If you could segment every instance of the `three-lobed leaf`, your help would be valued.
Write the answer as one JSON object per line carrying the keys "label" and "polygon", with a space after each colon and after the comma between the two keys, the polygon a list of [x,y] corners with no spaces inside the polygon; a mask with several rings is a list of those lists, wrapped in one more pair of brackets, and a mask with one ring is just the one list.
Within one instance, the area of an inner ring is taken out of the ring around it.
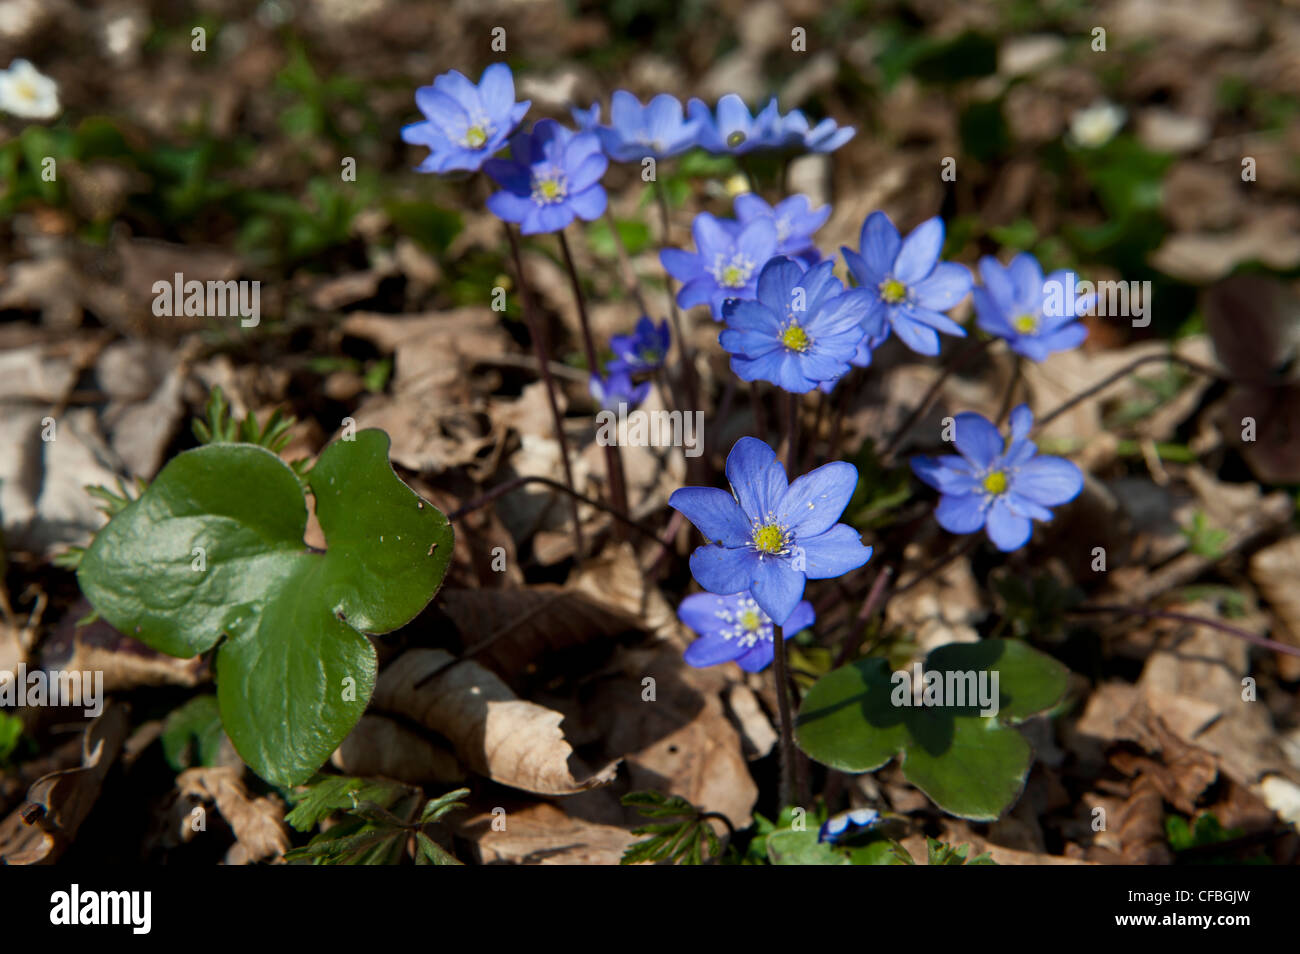
{"label": "three-lobed leaf", "polygon": [[998,710],[996,716],[984,716],[974,699],[963,706],[896,706],[894,679],[884,658],[865,658],[827,674],[813,686],[803,700],[795,729],[796,740],[803,751],[823,764],[846,772],[873,772],[901,753],[903,774],[946,812],[975,820],[995,820],[1019,797],[1030,763],[1031,749],[1019,732],[1009,726],[1053,707],[1065,693],[1067,677],[1065,666],[1019,641],[991,639],[975,643],[951,644],[937,648],[926,657],[925,672],[998,673]]}
{"label": "three-lobed leaf", "polygon": [[169,462],[141,497],[122,509],[96,536],[77,570],[80,587],[97,611],[115,627],[162,652],[186,658],[216,648],[218,706],[226,732],[244,761],[266,780],[284,787],[308,780],[362,716],[375,682],[377,657],[367,635],[387,633],[405,624],[429,604],[452,558],[453,532],[444,516],[400,481],[388,461],[388,436],[370,429],[326,448],[308,478],[327,548],[323,553],[306,547],[307,505],[296,474],[267,448],[244,444],[211,444],[182,453]]}

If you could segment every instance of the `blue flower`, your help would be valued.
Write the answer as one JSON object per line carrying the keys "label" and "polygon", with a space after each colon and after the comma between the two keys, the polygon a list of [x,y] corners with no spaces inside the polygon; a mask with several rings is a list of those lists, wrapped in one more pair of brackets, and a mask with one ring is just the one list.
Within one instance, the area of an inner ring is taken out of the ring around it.
{"label": "blue flower", "polygon": [[711,153],[740,155],[759,149],[775,149],[783,145],[788,137],[777,128],[780,118],[775,97],[756,115],[751,114],[743,99],[735,94],[726,94],[718,101],[715,113],[702,100],[692,98],[687,105],[688,116],[698,123],[698,144]]}
{"label": "blue flower", "polygon": [[803,596],[806,580],[834,578],[866,564],[873,550],[862,545],[858,531],[837,521],[857,485],[858,470],[847,462],[831,462],[789,483],[784,470],[770,446],[754,437],[741,437],[732,448],[725,465],[732,492],[710,487],[682,487],[672,494],[668,503],[693,522],[709,543],[694,550],[689,562],[694,579],[708,592],[726,596],[748,590],[760,608],[773,620],[788,620]]}
{"label": "blue flower", "polygon": [[1005,446],[997,428],[985,418],[969,411],[955,416],[954,442],[959,454],[937,457],[917,456],[910,461],[913,470],[920,479],[941,493],[935,516],[940,525],[953,534],[968,534],[985,528],[989,538],[1001,551],[1012,551],[1024,545],[1031,538],[1032,520],[1049,521],[1053,515],[1047,508],[1072,501],[1082,490],[1084,476],[1077,466],[1064,458],[1038,455],[1036,445],[1026,438],[1034,419],[1028,405],[1021,404],[1010,414],[1010,438]]}
{"label": "blue flower", "polygon": [[708,213],[699,213],[693,221],[693,230],[696,252],[690,253],[680,249],[662,249],[660,256],[662,264],[671,276],[684,283],[677,296],[678,304],[684,308],[708,303],[715,321],[722,321],[724,301],[734,298],[753,298],[760,269],[776,252],[776,228],[772,219],[760,218],[744,225],[730,220],[720,219]]}
{"label": "blue flower", "polygon": [[808,266],[820,261],[821,255],[813,244],[812,235],[825,224],[831,213],[829,204],[813,211],[808,196],[800,195],[791,196],[771,206],[757,194],[747,192],[739,194],[733,202],[737,219],[742,225],[763,217],[771,218],[776,228],[777,245],[776,254],[798,258]]}
{"label": "blue flower", "polygon": [[553,120],[545,119],[536,123],[530,133],[521,132],[510,138],[511,160],[488,160],[483,169],[503,188],[488,198],[487,207],[502,220],[520,224],[523,235],[561,231],[576,217],[593,221],[605,211],[607,197],[600,181],[609,164],[594,133],[574,133]]}
{"label": "blue flower", "polygon": [[[699,668],[735,661],[746,672],[759,672],[773,662],[775,645],[773,621],[747,592],[723,596],[709,593],[694,594],[685,598],[678,608],[679,619],[701,636],[686,649],[684,658],[689,665]],[[809,601],[800,601],[783,625],[783,638],[787,639],[814,622],[814,611]]]}
{"label": "blue flower", "polygon": [[570,109],[571,116],[579,131],[594,131],[600,122],[601,112],[601,105],[595,101],[590,108],[585,110],[575,106]]}
{"label": "blue flower", "polygon": [[626,370],[616,369],[611,365],[607,370],[607,377],[592,373],[589,382],[589,391],[591,395],[603,409],[617,412],[621,403],[633,407],[642,402],[648,394],[650,386],[648,381],[634,386]]}
{"label": "blue flower", "polygon": [[870,296],[862,289],[845,290],[833,273],[834,263],[827,260],[806,272],[792,259],[776,256],[765,265],[757,282],[757,298],[752,300],[730,300],[724,308],[726,327],[718,339],[723,349],[732,355],[731,369],[744,381],[767,380],[792,393],[806,393],[824,382],[833,381],[846,373],[864,332],[863,323],[871,307]]}
{"label": "blue flower", "polygon": [[819,829],[818,841],[835,844],[847,838],[874,827],[880,822],[880,814],[876,809],[865,808],[840,813],[827,819]]}
{"label": "blue flower", "polygon": [[623,370],[629,373],[652,372],[663,366],[670,345],[670,334],[667,319],[657,326],[648,316],[641,316],[632,335],[612,335],[610,344],[616,358],[607,365],[609,371]]}
{"label": "blue flower", "polygon": [[1092,296],[1075,294],[1076,276],[1072,272],[1061,270],[1053,273],[1044,280],[1040,264],[1031,254],[1019,253],[1005,268],[992,256],[984,256],[978,263],[983,286],[974,289],[973,297],[978,327],[991,334],[1005,339],[1013,352],[1040,363],[1051,353],[1076,348],[1087,338],[1088,329],[1076,319],[1091,307]]}
{"label": "blue flower", "polygon": [[960,325],[941,313],[955,306],[971,289],[972,279],[968,269],[963,265],[938,261],[944,238],[944,224],[937,216],[923,222],[903,240],[884,212],[874,212],[865,220],[860,237],[860,253],[842,249],[846,262],[858,283],[872,293],[875,300],[872,313],[881,313],[887,322],[880,335],[869,342],[869,349],[874,349],[886,339],[891,329],[915,352],[931,356],[939,354],[939,331],[958,336],[966,335]]}
{"label": "blue flower", "polygon": [[781,139],[787,146],[793,142],[799,144],[807,151],[819,153],[828,153],[836,150],[852,139],[856,131],[853,127],[840,127],[833,119],[825,118],[813,126],[802,112],[796,109],[778,120],[776,138]]}
{"label": "blue flower", "polygon": [[671,95],[660,93],[644,105],[632,94],[624,90],[616,90],[611,97],[611,125],[594,127],[609,158],[622,162],[637,161],[647,157],[664,158],[678,155],[696,145],[700,120],[685,120],[681,102]]}
{"label": "blue flower", "polygon": [[415,94],[417,106],[427,119],[404,126],[401,137],[408,143],[427,146],[432,152],[416,169],[420,172],[443,173],[457,170],[478,171],[486,160],[501,149],[529,109],[530,101],[516,103],[512,72],[506,64],[496,62],[485,69],[477,87],[458,71],[453,70],[436,77],[432,86],[420,87]]}

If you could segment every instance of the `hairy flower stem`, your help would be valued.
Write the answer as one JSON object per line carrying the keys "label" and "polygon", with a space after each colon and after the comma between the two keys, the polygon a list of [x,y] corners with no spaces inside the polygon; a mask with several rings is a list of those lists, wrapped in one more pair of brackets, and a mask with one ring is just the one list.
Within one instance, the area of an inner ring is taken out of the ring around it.
{"label": "hairy flower stem", "polygon": [[[677,344],[684,389],[689,406],[688,410],[700,410],[698,387],[695,375],[694,362],[686,336],[683,319],[677,306],[675,283],[671,275],[665,275],[670,315]],[[671,239],[671,222],[669,206],[665,188],[661,180],[656,176],[653,189],[659,211],[662,235],[661,239],[662,247],[669,247]]]}
{"label": "hairy flower stem", "polygon": [[1004,423],[1013,405],[1016,391],[1022,377],[1022,356],[1015,355],[1011,376],[994,424],[1000,426]]}
{"label": "hairy flower stem", "polygon": [[831,398],[825,391],[820,391],[814,418],[811,429],[805,440],[805,448],[800,471],[805,472],[811,469],[821,429]]}
{"label": "hairy flower stem", "polygon": [[584,552],[583,540],[578,510],[578,497],[574,484],[567,440],[564,430],[563,421],[557,400],[555,383],[549,367],[549,344],[545,329],[535,312],[533,299],[523,266],[518,240],[512,227],[507,223],[502,223],[510,245],[514,265],[519,282],[525,320],[536,351],[539,367],[546,389],[556,437],[560,450],[567,493],[570,499],[576,560],[581,558]]}
{"label": "hairy flower stem", "polygon": [[1164,620],[1208,627],[1251,643],[1257,646],[1283,654],[1300,657],[1300,648],[1275,641],[1244,629],[1221,621],[1178,612],[1148,609],[1143,607],[1120,605],[1086,605],[1067,610],[1071,614],[1111,614],[1137,616],[1145,618]]}
{"label": "hairy flower stem", "polygon": [[630,256],[618,230],[611,208],[607,204],[604,216],[611,233],[619,262],[625,288],[637,304],[640,314],[649,315],[639,279],[632,265]]}
{"label": "hairy flower stem", "polygon": [[994,339],[987,339],[970,345],[952,361],[945,365],[939,376],[927,391],[922,400],[886,443],[881,454],[881,461],[884,466],[890,466],[904,438],[926,413],[937,399],[947,379],[982,353],[991,345]]}
{"label": "hairy flower stem", "polygon": [[793,805],[793,774],[795,766],[796,754],[793,732],[793,717],[788,691],[787,660],[783,627],[777,625],[774,629],[774,678],[778,707],[780,737],[779,748],[779,801],[778,810]]}
{"label": "hairy flower stem", "polygon": [[[569,275],[579,317],[585,353],[589,370],[594,374],[599,374],[599,361],[589,323],[584,297],[575,264],[565,231],[561,230],[558,235],[563,256]],[[626,490],[626,483],[620,450],[616,442],[603,445],[611,503],[615,509],[626,516],[630,515]],[[621,527],[616,526],[616,537],[623,538]]]}
{"label": "hairy flower stem", "polygon": [[1087,389],[1075,395],[1044,416],[1038,419],[1031,433],[1039,432],[1054,420],[1084,401],[1092,397],[1126,377],[1142,365],[1158,361],[1163,361],[1178,364],[1192,371],[1214,378],[1232,380],[1227,376],[1213,368],[1171,353],[1158,353],[1144,356],[1136,359]]}
{"label": "hairy flower stem", "polygon": [[761,395],[756,383],[751,383],[749,389],[752,411],[754,418],[755,432],[757,437],[766,443],[768,440],[766,415]]}

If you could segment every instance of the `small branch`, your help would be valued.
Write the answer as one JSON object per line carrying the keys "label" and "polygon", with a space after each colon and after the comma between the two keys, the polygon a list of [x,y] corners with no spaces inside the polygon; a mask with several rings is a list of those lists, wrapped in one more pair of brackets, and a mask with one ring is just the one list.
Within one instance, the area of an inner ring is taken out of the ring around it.
{"label": "small branch", "polygon": [[[575,264],[565,231],[561,230],[558,235],[563,257],[569,276],[577,308],[589,372],[593,374],[599,374],[599,361],[590,327],[583,293]],[[626,484],[621,455],[616,443],[603,444],[607,480],[612,504],[620,513],[629,514]]]}
{"label": "small branch", "polygon": [[1181,365],[1189,370],[1214,378],[1229,380],[1222,372],[1210,367],[1172,353],[1162,353],[1147,355],[1136,359],[1105,378],[1069,399],[1038,420],[1032,431],[1037,432],[1049,425],[1054,420],[1084,401],[1092,397],[1128,376],[1143,365],[1159,361],[1168,362]]}
{"label": "small branch", "polygon": [[940,394],[944,384],[949,377],[968,364],[977,356],[987,350],[995,339],[990,338],[971,344],[951,362],[944,367],[939,376],[932,384],[918,405],[886,443],[881,455],[881,461],[884,466],[890,466],[903,440],[910,431],[929,410]]}
{"label": "small branch", "polygon": [[576,508],[578,502],[585,503],[611,516],[624,525],[659,543],[664,543],[657,532],[646,527],[603,502],[579,493],[559,482],[540,475],[526,475],[504,482],[465,504],[448,515],[448,520],[454,522],[474,511],[483,508],[506,494],[530,484],[539,484],[563,493],[571,497]]}
{"label": "small branch", "polygon": [[774,625],[774,681],[778,707],[780,739],[779,748],[779,774],[780,778],[778,811],[793,804],[793,780],[792,775],[796,756],[793,735],[793,719],[787,684],[787,660],[783,627]]}
{"label": "small branch", "polygon": [[1265,649],[1300,658],[1300,648],[1275,641],[1244,629],[1218,620],[1172,611],[1146,609],[1142,607],[1117,605],[1078,606],[1068,612],[1075,614],[1110,614],[1135,616],[1203,626],[1231,635]]}

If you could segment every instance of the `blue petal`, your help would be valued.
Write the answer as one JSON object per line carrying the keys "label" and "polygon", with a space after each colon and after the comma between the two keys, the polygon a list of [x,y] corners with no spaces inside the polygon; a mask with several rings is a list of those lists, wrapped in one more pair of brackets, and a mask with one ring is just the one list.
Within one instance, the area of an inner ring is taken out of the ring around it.
{"label": "blue petal", "polygon": [[717,594],[728,595],[749,589],[759,562],[755,552],[748,548],[726,548],[715,546],[703,546],[693,551],[689,561],[693,577],[705,589]]}
{"label": "blue petal", "polygon": [[782,466],[777,462],[774,450],[758,438],[746,436],[740,438],[729,453],[725,467],[726,475],[746,517],[751,521],[766,520],[769,514],[774,514],[788,486],[787,479]]}
{"label": "blue petal", "polygon": [[797,537],[814,536],[825,532],[835,525],[848,503],[858,483],[858,470],[852,464],[840,461],[823,465],[791,482],[779,505],[778,520],[782,525],[794,530]]}
{"label": "blue petal", "polygon": [[721,634],[713,633],[698,639],[691,643],[684,652],[684,659],[687,664],[697,668],[711,666],[736,660],[750,651],[736,639],[726,639]]}
{"label": "blue petal", "polygon": [[954,442],[959,452],[970,461],[982,467],[989,467],[1003,450],[1003,440],[996,427],[988,420],[975,412],[963,412],[954,417]]}
{"label": "blue petal", "polygon": [[719,613],[733,609],[737,601],[734,596],[724,596],[711,593],[697,593],[685,597],[679,605],[677,615],[684,624],[700,636],[709,636],[728,625],[720,618]]}
{"label": "blue petal", "polygon": [[998,498],[990,509],[987,517],[986,528],[990,540],[1003,552],[1009,552],[1018,549],[1028,541],[1032,532],[1032,522],[1026,517],[1017,515],[1011,511],[1004,499]]}
{"label": "blue petal", "polygon": [[1022,403],[1014,408],[1011,412],[1009,418],[1010,433],[1013,442],[1025,438],[1033,426],[1033,413],[1027,404]]}
{"label": "blue petal", "polygon": [[915,285],[928,276],[937,263],[944,239],[944,226],[941,218],[933,217],[918,225],[901,244],[894,268],[894,275],[900,281],[909,286]]}
{"label": "blue petal", "polygon": [[805,568],[803,573],[810,579],[828,579],[837,577],[866,564],[872,555],[873,549],[862,544],[860,532],[846,524],[836,524],[826,532],[810,538],[797,538],[796,545],[802,548]]}
{"label": "blue petal", "polygon": [[781,625],[787,638],[797,632],[813,625],[815,621],[815,612],[811,603],[805,600],[800,602],[787,620]]}
{"label": "blue petal", "polygon": [[965,534],[974,532],[984,525],[986,516],[983,496],[975,493],[967,494],[943,494],[935,511],[936,521],[948,532],[956,534]]}
{"label": "blue petal", "polygon": [[860,235],[860,255],[866,266],[864,276],[855,274],[863,285],[877,285],[894,270],[902,242],[898,230],[884,213],[877,211],[868,216],[863,225]]}
{"label": "blue petal", "polygon": [[751,527],[735,498],[724,490],[711,487],[683,487],[673,492],[669,499],[669,505],[683,514],[705,537],[709,542],[731,547],[738,547],[748,542],[751,535]]}
{"label": "blue petal", "polygon": [[773,662],[775,649],[774,641],[765,639],[758,642],[742,655],[734,660],[745,672],[760,672]]}
{"label": "blue petal", "polygon": [[970,272],[964,265],[948,262],[940,262],[928,276],[916,284],[913,291],[918,304],[924,308],[936,311],[945,311],[955,306],[971,289],[973,281]]}
{"label": "blue petal", "polygon": [[752,581],[750,587],[751,594],[760,607],[772,619],[788,619],[801,598],[805,587],[805,574],[790,569],[789,560],[755,558],[753,562]]}
{"label": "blue petal", "polygon": [[1079,467],[1064,458],[1041,455],[1020,466],[1013,478],[1012,487],[1015,493],[1043,506],[1055,506],[1071,501],[1081,492],[1083,485],[1083,474]]}
{"label": "blue petal", "polygon": [[779,256],[769,259],[762,268],[757,284],[757,299],[779,315],[784,314],[790,308],[793,296],[793,291],[803,277],[803,270],[788,257]]}

